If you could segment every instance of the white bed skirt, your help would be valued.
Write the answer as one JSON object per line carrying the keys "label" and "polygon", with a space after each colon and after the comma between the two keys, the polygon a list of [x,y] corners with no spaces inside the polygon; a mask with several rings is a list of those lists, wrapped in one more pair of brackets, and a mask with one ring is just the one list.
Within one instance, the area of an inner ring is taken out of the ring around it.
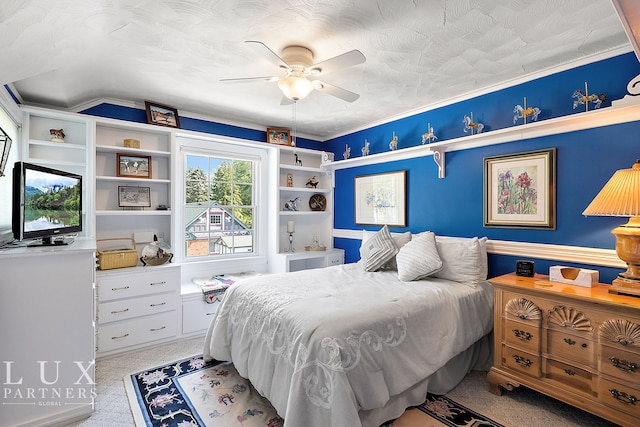
{"label": "white bed skirt", "polygon": [[392,396],[386,405],[382,408],[359,412],[360,419],[363,427],[378,427],[388,421],[398,418],[409,407],[418,405],[424,402],[428,392],[435,394],[445,394],[457,386],[471,370],[488,371],[493,364],[494,355],[493,338],[493,330],[463,352],[454,357],[443,367],[424,380],[400,395]]}

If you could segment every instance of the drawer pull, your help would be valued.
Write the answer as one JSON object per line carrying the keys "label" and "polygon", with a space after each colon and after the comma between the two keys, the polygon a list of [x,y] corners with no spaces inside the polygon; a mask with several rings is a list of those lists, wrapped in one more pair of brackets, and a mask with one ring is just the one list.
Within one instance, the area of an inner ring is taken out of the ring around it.
{"label": "drawer pull", "polygon": [[630,395],[624,392],[619,391],[616,389],[609,389],[609,391],[613,397],[615,399],[625,404],[630,405],[635,405],[638,400],[634,395]]}
{"label": "drawer pull", "polygon": [[576,375],[576,372],[570,369],[564,369],[564,371],[567,375],[572,376]]}
{"label": "drawer pull", "polygon": [[150,304],[151,307],[161,306],[166,305],[166,302],[161,302],[163,303],[154,304]]}
{"label": "drawer pull", "polygon": [[151,332],[158,331],[165,329],[166,329],[166,326],[163,326],[159,328],[150,328],[150,330]]}
{"label": "drawer pull", "polygon": [[623,371],[628,372],[635,372],[638,367],[637,363],[626,361],[628,360],[622,360],[615,357],[610,357],[609,361],[610,360],[613,366]]}
{"label": "drawer pull", "polygon": [[531,333],[525,331],[514,329],[513,332],[516,338],[517,338],[523,341],[530,341],[532,337],[533,337]]}
{"label": "drawer pull", "polygon": [[111,314],[115,314],[119,313],[128,312],[129,310],[127,307],[126,309],[115,311],[111,311]]}
{"label": "drawer pull", "polygon": [[523,357],[517,355],[513,355],[513,357],[516,363],[521,366],[524,367],[529,367],[532,365],[532,361]]}
{"label": "drawer pull", "polygon": [[126,336],[130,336],[129,335],[127,332],[126,334],[119,336],[112,336],[111,339],[113,340],[128,337]]}
{"label": "drawer pull", "polygon": [[112,291],[124,290],[129,289],[129,286],[128,285],[123,287],[117,288],[112,288]]}
{"label": "drawer pull", "polygon": [[162,281],[160,282],[151,282],[150,285],[151,286],[161,285],[166,284],[166,281]]}
{"label": "drawer pull", "polygon": [[575,345],[576,343],[577,342],[569,338],[565,338],[564,341],[566,343],[569,345]]}

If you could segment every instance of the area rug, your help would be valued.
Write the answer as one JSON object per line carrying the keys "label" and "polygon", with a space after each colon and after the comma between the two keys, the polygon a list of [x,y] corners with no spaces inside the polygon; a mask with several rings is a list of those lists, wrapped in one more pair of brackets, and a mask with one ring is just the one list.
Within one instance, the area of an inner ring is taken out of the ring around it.
{"label": "area rug", "polygon": [[[240,376],[232,364],[227,362],[204,362],[202,354],[161,366],[128,375],[124,379],[125,387],[136,426],[163,427],[283,427],[284,421],[266,399],[256,392],[249,382]],[[429,395],[423,404],[409,410],[396,420],[385,424],[384,427],[416,427],[449,426],[504,427],[504,426],[444,396]]]}

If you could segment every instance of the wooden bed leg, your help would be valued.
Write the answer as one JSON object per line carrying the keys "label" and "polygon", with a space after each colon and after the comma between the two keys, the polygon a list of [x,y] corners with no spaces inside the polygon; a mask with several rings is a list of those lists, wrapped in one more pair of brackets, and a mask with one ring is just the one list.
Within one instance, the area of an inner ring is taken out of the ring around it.
{"label": "wooden bed leg", "polygon": [[519,387],[521,384],[512,380],[511,378],[507,377],[491,368],[487,375],[487,380],[489,383],[489,389],[490,393],[498,396],[502,396],[502,388],[503,388],[509,391],[513,390],[515,387]]}

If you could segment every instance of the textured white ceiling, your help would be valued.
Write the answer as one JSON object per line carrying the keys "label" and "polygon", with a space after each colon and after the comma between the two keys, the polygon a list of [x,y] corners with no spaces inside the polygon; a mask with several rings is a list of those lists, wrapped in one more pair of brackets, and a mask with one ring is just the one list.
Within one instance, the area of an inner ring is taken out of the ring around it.
{"label": "textured white ceiling", "polygon": [[144,99],[176,107],[181,114],[204,116],[230,123],[249,123],[259,126],[292,126],[292,106],[280,106],[281,94],[275,82],[220,83],[223,78],[283,75],[277,68],[243,43],[247,40],[260,40],[277,53],[292,43],[303,45],[314,51],[316,63],[356,48],[366,56],[366,63],[323,76],[323,80],[362,95],[352,104],[316,91],[297,103],[297,132],[322,140],[358,129],[369,124],[589,56],[632,47],[610,0],[300,0],[3,0],[0,9],[0,84],[10,84],[23,103],[73,110],[105,97],[142,107]]}

